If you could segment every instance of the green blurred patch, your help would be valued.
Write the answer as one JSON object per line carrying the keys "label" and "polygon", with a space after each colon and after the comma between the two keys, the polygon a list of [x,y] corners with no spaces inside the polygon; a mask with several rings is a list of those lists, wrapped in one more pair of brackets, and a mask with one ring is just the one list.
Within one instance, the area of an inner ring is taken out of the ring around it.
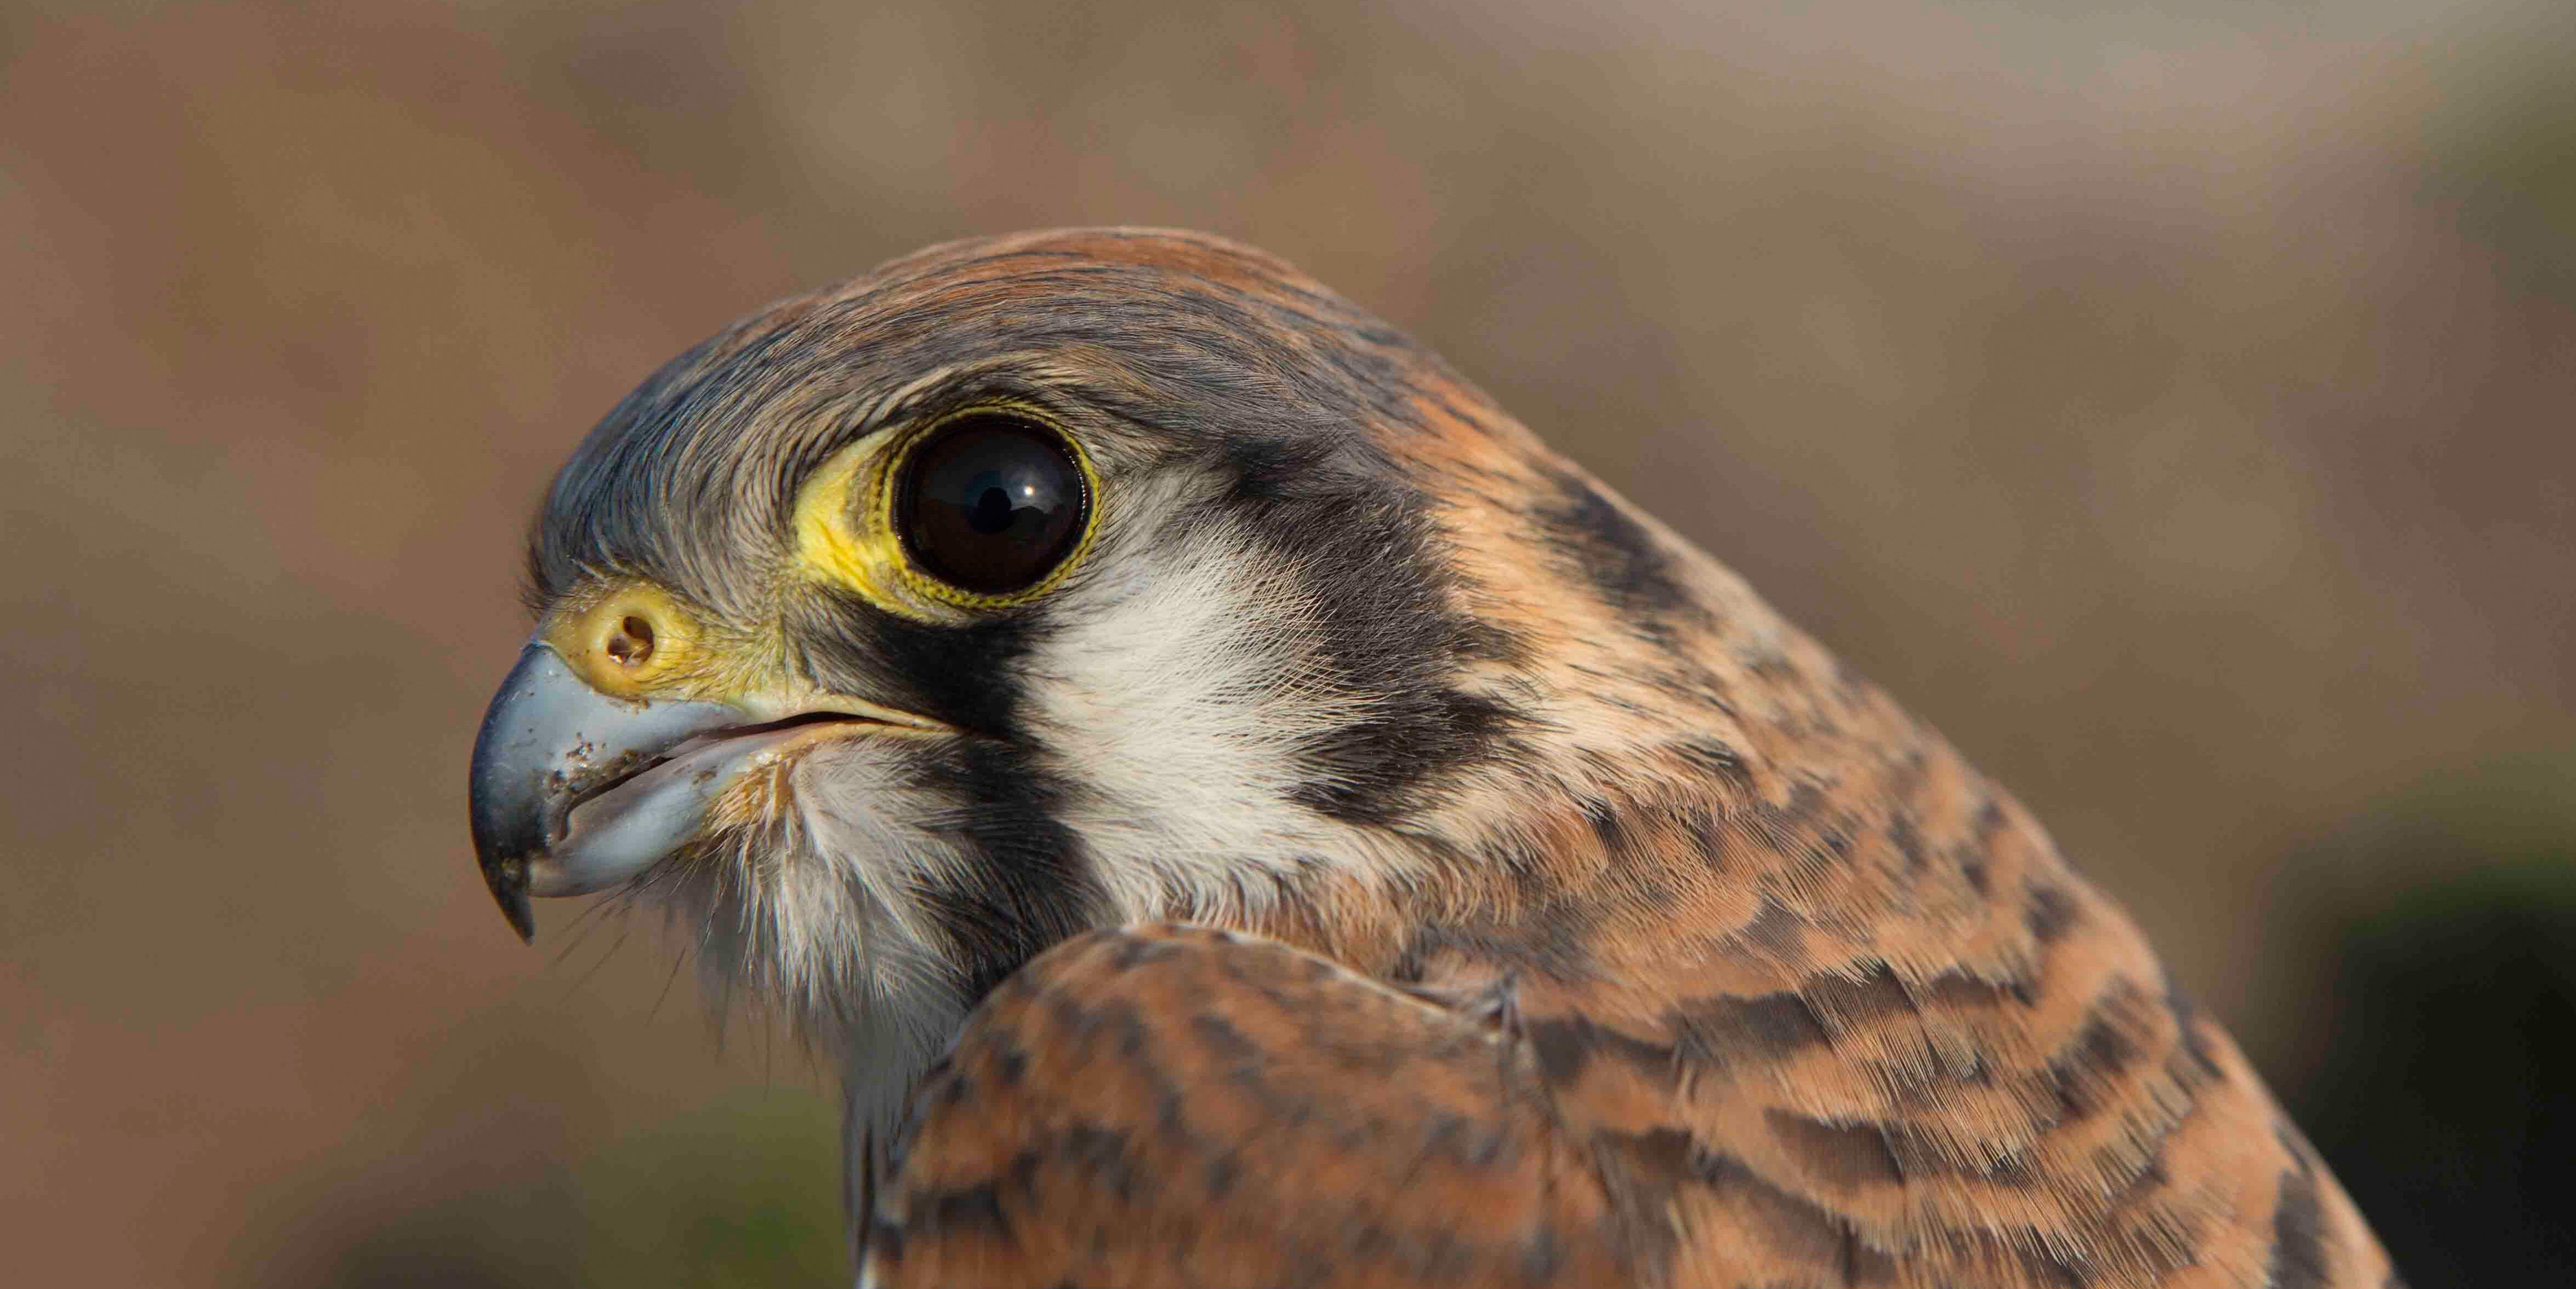
{"label": "green blurred patch", "polygon": [[575,1192],[586,1234],[579,1277],[583,1283],[674,1285],[709,1289],[846,1284],[851,1277],[844,1251],[837,1108],[804,1088],[777,1087],[739,1092],[706,1107],[628,1134],[577,1166]]}
{"label": "green blurred patch", "polygon": [[588,1157],[570,1162],[524,1122],[434,1115],[428,1130],[364,1165],[324,1164],[280,1197],[232,1283],[264,1289],[551,1289],[566,1285],[642,1285],[716,1289],[847,1285],[851,1277],[843,1247],[836,1107],[806,1087],[746,1088],[661,1121],[641,1124]]}
{"label": "green blurred patch", "polygon": [[2461,58],[2442,79],[2448,102],[2436,121],[2434,142],[2437,185],[2463,208],[2476,232],[2496,244],[2551,291],[2576,290],[2576,73],[2576,37]]}
{"label": "green blurred patch", "polygon": [[2367,899],[2324,899],[2332,959],[2324,1041],[2309,1075],[2285,1091],[2296,1115],[2367,1214],[2412,1284],[2537,1285],[2576,1284],[2576,1089],[2576,774],[2524,767],[2461,782],[2354,834],[2318,856],[2348,874],[2388,876]]}

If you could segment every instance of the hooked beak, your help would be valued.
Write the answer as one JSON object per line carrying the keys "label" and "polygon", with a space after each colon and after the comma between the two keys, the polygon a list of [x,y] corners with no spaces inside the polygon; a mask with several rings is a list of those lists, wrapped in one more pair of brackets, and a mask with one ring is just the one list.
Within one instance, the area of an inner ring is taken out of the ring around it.
{"label": "hooked beak", "polygon": [[604,696],[580,679],[551,645],[539,640],[526,646],[486,712],[477,738],[470,778],[471,826],[481,871],[502,912],[523,940],[533,938],[529,896],[579,894],[633,877],[683,841],[697,823],[689,793],[654,795],[614,819],[626,827],[595,827],[584,817],[581,839],[573,838],[575,808],[665,762],[669,752],[694,736],[746,723],[752,718],[731,704],[688,701],[629,701]]}
{"label": "hooked beak", "polygon": [[530,896],[576,896],[628,883],[709,830],[711,806],[743,773],[789,760],[820,734],[817,723],[858,724],[889,732],[945,730],[935,723],[850,700],[720,702],[610,697],[588,685],[542,638],[528,645],[491,703],[478,734],[470,776],[471,827],[482,875],[502,912],[524,941],[533,938]]}

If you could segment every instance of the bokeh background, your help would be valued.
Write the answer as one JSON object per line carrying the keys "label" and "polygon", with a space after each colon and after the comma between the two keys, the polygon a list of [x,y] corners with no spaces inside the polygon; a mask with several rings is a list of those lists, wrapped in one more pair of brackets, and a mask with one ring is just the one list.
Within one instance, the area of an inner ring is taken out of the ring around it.
{"label": "bokeh background", "polygon": [[589,423],[662,359],[759,302],[956,235],[1082,222],[1194,225],[1269,246],[1420,335],[1561,447],[1714,550],[2018,790],[2246,1041],[2422,1284],[2557,1285],[2576,1267],[2576,96],[2576,5],[2452,0],[1855,3],[1455,0],[1390,5],[463,3],[14,3],[0,9],[0,669],[8,702],[0,892],[0,1248],[15,1283],[214,1286],[823,1285],[841,1276],[830,1107],[793,1044],[751,1022],[717,1034],[652,926],[588,925],[549,905],[534,952],[504,930],[470,864],[461,789],[476,716],[526,627],[514,597],[522,527],[550,471]]}

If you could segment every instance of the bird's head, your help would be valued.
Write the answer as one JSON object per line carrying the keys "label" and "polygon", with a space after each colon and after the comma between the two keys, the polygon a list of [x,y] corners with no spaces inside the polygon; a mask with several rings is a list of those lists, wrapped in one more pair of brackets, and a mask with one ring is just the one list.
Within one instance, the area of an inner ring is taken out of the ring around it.
{"label": "bird's head", "polygon": [[766,309],[670,363],[610,412],[555,479],[534,532],[531,582],[540,625],[486,715],[472,769],[472,825],[486,882],[523,935],[530,897],[617,890],[670,909],[712,974],[781,1004],[817,1038],[883,1070],[877,1104],[900,1092],[987,988],[1053,943],[1093,926],[1170,916],[1268,929],[1383,967],[1430,925],[1500,925],[1515,900],[1535,908],[1569,845],[1599,835],[1603,802],[1670,773],[1743,770],[1728,682],[1799,650],[1730,577],[1612,498],[1397,332],[1267,256],[1200,236],[1115,231],[1043,234],[933,248],[847,284]]}

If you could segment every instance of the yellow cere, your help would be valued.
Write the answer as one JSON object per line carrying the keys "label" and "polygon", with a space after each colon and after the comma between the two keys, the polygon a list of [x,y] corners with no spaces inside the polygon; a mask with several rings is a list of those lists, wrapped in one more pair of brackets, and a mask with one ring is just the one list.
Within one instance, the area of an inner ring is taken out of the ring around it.
{"label": "yellow cere", "polygon": [[[1036,600],[1058,585],[1087,555],[1097,534],[1104,498],[1096,468],[1079,441],[1036,409],[1016,404],[981,404],[933,421],[865,439],[840,451],[815,470],[799,491],[794,513],[798,557],[809,574],[855,591],[877,607],[917,621],[942,624],[966,621],[975,611],[1006,608]],[[942,426],[960,417],[1002,411],[1055,428],[1083,477],[1089,499],[1083,529],[1074,547],[1049,575],[1024,590],[999,595],[970,592],[929,575],[913,564],[895,522],[895,489],[910,451]]]}
{"label": "yellow cere", "polygon": [[722,647],[709,639],[701,618],[662,589],[642,582],[616,582],[596,586],[552,611],[540,635],[588,685],[605,695],[636,700],[657,697],[722,699],[739,690],[747,678],[739,674],[746,651]]}

